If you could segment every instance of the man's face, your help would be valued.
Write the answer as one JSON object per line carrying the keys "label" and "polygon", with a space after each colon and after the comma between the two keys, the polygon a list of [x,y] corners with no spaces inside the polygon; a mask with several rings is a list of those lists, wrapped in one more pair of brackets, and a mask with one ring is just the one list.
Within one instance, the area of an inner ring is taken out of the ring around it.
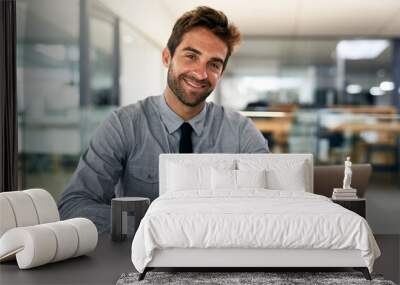
{"label": "man's face", "polygon": [[177,47],[172,59],[169,52],[166,48],[163,53],[163,58],[164,64],[168,66],[168,75],[167,80],[168,86],[177,98],[186,106],[194,107],[205,101],[206,99],[215,88],[222,74],[224,61],[227,55],[227,48],[226,44],[211,32],[204,28],[199,27],[191,30],[184,35],[182,41]]}

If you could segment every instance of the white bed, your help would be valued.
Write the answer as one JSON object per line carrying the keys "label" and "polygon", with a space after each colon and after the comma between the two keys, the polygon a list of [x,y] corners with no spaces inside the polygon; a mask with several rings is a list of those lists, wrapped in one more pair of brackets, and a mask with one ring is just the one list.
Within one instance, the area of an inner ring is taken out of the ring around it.
{"label": "white bed", "polygon": [[132,262],[143,278],[147,270],[156,267],[342,267],[352,267],[361,269],[366,278],[370,278],[374,260],[381,254],[365,219],[319,195],[312,194],[313,157],[309,154],[162,154],[160,158],[159,176],[160,196],[151,205],[141,223],[132,243]]}

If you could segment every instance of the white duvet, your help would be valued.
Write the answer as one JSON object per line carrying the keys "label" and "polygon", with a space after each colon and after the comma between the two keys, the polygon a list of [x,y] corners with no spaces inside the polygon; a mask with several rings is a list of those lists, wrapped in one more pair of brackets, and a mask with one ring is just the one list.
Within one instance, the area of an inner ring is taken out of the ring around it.
{"label": "white duvet", "polygon": [[306,249],[359,249],[367,267],[372,272],[374,260],[380,255],[380,251],[365,219],[354,213],[332,202],[326,197],[305,192],[293,191],[283,191],[259,189],[242,190],[232,192],[221,192],[218,197],[203,192],[200,196],[197,191],[172,192],[162,195],[153,202],[141,222],[132,244],[132,261],[136,269],[141,273],[152,258],[155,249],[176,248],[284,248],[293,249],[297,248]]}

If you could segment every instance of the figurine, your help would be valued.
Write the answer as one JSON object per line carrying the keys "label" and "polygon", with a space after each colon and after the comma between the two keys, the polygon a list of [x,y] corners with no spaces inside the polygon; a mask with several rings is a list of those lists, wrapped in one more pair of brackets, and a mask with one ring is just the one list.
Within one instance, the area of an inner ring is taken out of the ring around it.
{"label": "figurine", "polygon": [[347,157],[345,163],[344,161],[345,166],[344,175],[343,185],[343,189],[353,189],[351,188],[352,170],[351,171],[352,162],[350,161],[350,157]]}

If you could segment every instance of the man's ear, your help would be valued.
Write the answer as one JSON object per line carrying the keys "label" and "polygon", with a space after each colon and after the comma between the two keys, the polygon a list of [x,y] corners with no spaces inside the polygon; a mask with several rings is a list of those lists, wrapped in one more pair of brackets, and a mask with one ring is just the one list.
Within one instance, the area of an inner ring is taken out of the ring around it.
{"label": "man's ear", "polygon": [[171,55],[169,49],[166,47],[165,47],[162,52],[162,61],[164,66],[167,67],[169,66],[171,58]]}

